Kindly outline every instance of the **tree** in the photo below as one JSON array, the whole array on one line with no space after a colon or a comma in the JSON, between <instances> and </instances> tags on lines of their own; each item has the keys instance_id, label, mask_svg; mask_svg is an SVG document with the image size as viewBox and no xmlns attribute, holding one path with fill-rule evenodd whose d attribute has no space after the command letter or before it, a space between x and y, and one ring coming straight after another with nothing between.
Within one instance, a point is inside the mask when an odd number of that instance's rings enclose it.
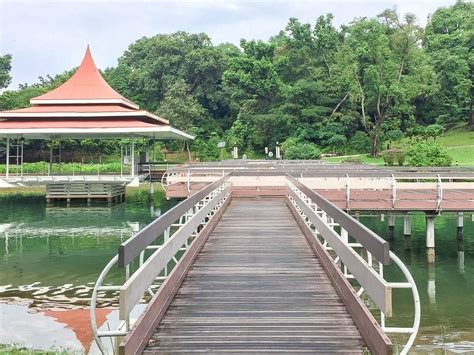
<instances>
[{"instance_id":1,"label":"tree","mask_svg":"<svg viewBox=\"0 0 474 355\"><path fill-rule=\"evenodd\" d=\"M160 116L164 117L170 120L170 123L180 129L185 130L193 126L198 126L204 124L207 117L207 112L192 95L189 94L189 86L182 80L178 80L172 85L168 89L164 98L161 102L159 107L156 113Z\"/></svg>"},{"instance_id":2,"label":"tree","mask_svg":"<svg viewBox=\"0 0 474 355\"><path fill-rule=\"evenodd\" d=\"M432 114L440 123L461 120L468 121L474 128L474 114L473 110L474 98L474 87L473 83L474 63L472 51L474 38L474 2L457 1L453 6L438 9L432 16L427 26L424 41L424 46L431 59L439 80L440 89L437 95L433 96L429 108Z\"/></svg>"},{"instance_id":3,"label":"tree","mask_svg":"<svg viewBox=\"0 0 474 355\"><path fill-rule=\"evenodd\" d=\"M12 57L10 54L6 54L8 55L0 56L0 89L6 88L11 82L12 77L11 79L10 73L11 69L11 63Z\"/></svg>"},{"instance_id":4,"label":"tree","mask_svg":"<svg viewBox=\"0 0 474 355\"><path fill-rule=\"evenodd\" d=\"M338 54L338 73L340 77L340 83L348 90L350 100L359 107L362 125L371 138L371 156L379 155L380 139L383 124L387 118L395 118L410 117L414 111L413 101L416 97L429 94L433 91L435 78L430 66L418 45L421 38L421 30L414 24L415 18L411 15L407 15L403 23L396 12L387 9L381 16L383 23L374 19L360 19L352 23L346 30L347 34Z\"/></svg>"},{"instance_id":5,"label":"tree","mask_svg":"<svg viewBox=\"0 0 474 355\"><path fill-rule=\"evenodd\" d=\"M227 98L222 92L222 74L229 60L236 55L237 48L229 44L221 45L217 47L213 46L210 38L205 33L191 34L182 31L171 34L161 34L151 37L144 37L130 45L128 49L119 60L118 67L106 69L106 78L112 86L125 96L149 111L170 114L172 119L182 128L188 128L196 123L198 115L202 119L211 117L216 124L227 129L231 124L228 119L229 113ZM178 115L186 111L185 117L178 119ZM172 111L172 105L180 107ZM190 109L185 109L186 105L191 105Z\"/></svg>"}]
</instances>

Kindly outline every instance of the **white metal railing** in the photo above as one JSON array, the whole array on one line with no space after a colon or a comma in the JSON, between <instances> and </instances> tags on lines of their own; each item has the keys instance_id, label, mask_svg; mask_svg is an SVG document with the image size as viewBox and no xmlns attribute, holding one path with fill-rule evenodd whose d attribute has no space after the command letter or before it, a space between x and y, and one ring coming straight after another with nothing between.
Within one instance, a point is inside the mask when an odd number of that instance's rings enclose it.
<instances>
[{"instance_id":1,"label":"white metal railing","mask_svg":"<svg viewBox=\"0 0 474 355\"><path fill-rule=\"evenodd\" d=\"M147 293L152 297L173 269L168 266L170 262L178 263L181 256L190 246L193 240L218 211L230 195L230 182L226 178L224 181L171 223L164 228L163 238L155 237L159 244L148 245L139 252L139 268L131 274L129 262L125 268L125 282L121 285L104 285L105 280L110 271L119 263L119 255L114 256L104 268L98 277L92 293L90 308L90 320L92 332L96 343L102 354L107 354L107 349L101 338L126 336L131 328L130 314L137 304L144 301L143 297ZM121 322L117 330L99 331L96 322L96 311L99 292L119 292L119 318ZM151 251L150 255L146 257L145 250Z\"/></svg>"},{"instance_id":2,"label":"white metal railing","mask_svg":"<svg viewBox=\"0 0 474 355\"><path fill-rule=\"evenodd\" d=\"M360 243L349 242L348 232L323 210L308 196L290 181L288 181L288 186L293 193L288 196L300 216L312 231L325 249L341 269L342 274L348 279L352 280L352 285L357 288L357 294L360 298L365 292L380 311L380 325L386 333L408 334L409 338L399 354L407 354L413 344L418 332L421 318L421 310L419 294L414 280L407 267L393 252L389 252L390 260L394 262L404 275L406 282L389 282L384 279L384 265L380 262ZM391 289L411 289L414 305L414 318L412 327L392 327L386 326L386 311L391 317L392 306ZM384 288L388 291L390 304L385 304L380 293ZM316 226L318 222L331 229L331 233L325 233ZM335 234L337 239L331 239ZM336 227L340 227L338 233Z\"/></svg>"}]
</instances>

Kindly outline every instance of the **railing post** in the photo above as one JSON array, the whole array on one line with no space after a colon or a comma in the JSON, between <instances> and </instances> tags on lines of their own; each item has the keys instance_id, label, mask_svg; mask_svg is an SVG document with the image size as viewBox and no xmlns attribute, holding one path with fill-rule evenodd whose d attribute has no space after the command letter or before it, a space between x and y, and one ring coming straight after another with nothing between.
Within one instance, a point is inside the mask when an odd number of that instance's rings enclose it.
<instances>
[{"instance_id":1,"label":"railing post","mask_svg":"<svg viewBox=\"0 0 474 355\"><path fill-rule=\"evenodd\" d=\"M440 176L438 173L437 178L438 176L437 191L437 203L436 212L439 212L441 209L441 205L443 196L442 181Z\"/></svg>"},{"instance_id":2,"label":"railing post","mask_svg":"<svg viewBox=\"0 0 474 355\"><path fill-rule=\"evenodd\" d=\"M394 176L394 174L392 174L392 209L396 208L395 207L396 195L396 180Z\"/></svg>"},{"instance_id":3,"label":"railing post","mask_svg":"<svg viewBox=\"0 0 474 355\"><path fill-rule=\"evenodd\" d=\"M190 188L190 173L191 175L190 169L188 169L187 176L187 184L188 196L189 196L191 191Z\"/></svg>"},{"instance_id":4,"label":"railing post","mask_svg":"<svg viewBox=\"0 0 474 355\"><path fill-rule=\"evenodd\" d=\"M350 211L350 185L349 176L350 175L346 174L346 210L349 211Z\"/></svg>"}]
</instances>

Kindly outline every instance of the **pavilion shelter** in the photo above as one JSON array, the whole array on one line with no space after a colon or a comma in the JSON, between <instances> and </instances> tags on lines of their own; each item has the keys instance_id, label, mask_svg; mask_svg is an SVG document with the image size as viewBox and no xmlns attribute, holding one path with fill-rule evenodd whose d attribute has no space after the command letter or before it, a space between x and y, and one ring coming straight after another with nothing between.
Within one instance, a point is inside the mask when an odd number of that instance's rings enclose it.
<instances>
[{"instance_id":1,"label":"pavilion shelter","mask_svg":"<svg viewBox=\"0 0 474 355\"><path fill-rule=\"evenodd\" d=\"M88 46L82 62L72 77L60 86L40 96L32 98L30 102L30 107L0 112L0 138L6 139L6 178L9 178L11 160L23 166L23 139L39 139L43 140L58 139L130 139L130 149L131 177L135 176L135 144L134 139L139 138L188 140L194 137L171 126L167 120L149 112L140 109L138 105L116 92L103 78L95 64ZM52 151L50 157L50 164L52 159ZM121 157L121 164L125 160Z\"/></svg>"}]
</instances>

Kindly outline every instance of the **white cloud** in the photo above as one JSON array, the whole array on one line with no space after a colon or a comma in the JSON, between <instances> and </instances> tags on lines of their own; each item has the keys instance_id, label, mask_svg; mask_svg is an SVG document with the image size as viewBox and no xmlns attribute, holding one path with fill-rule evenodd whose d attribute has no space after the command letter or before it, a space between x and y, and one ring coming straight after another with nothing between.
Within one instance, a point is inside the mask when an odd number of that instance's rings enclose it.
<instances>
[{"instance_id":1,"label":"white cloud","mask_svg":"<svg viewBox=\"0 0 474 355\"><path fill-rule=\"evenodd\" d=\"M455 0L312 0L261 0L257 1L243 0L188 0L184 1L144 0L140 1L128 0L64 0L60 1L28 0L0 0L0 53L11 53L13 57L13 87L24 82L34 83L39 75L59 73L78 65L88 42L91 46L98 66L102 68L115 65L117 59L132 42L144 36L149 36L159 33L171 33L179 30L208 33L215 43L228 42L238 44L241 38L266 39L282 30L290 17L296 17L305 22L314 23L317 17L329 12L335 14L334 22L337 26L349 22L355 17L367 16L372 17L386 9L396 6L401 13L411 12L417 15L421 24L425 25L427 16L438 7L452 4Z\"/></svg>"}]
</instances>

